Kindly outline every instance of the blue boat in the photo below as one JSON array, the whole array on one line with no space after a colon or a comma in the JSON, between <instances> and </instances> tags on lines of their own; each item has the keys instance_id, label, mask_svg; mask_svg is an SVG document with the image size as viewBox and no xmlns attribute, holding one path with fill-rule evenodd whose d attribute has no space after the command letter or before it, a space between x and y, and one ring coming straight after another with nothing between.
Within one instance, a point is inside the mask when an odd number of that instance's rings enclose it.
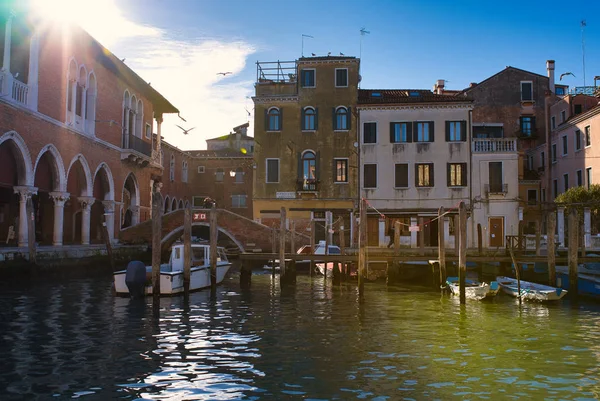
<instances>
[{"instance_id":1,"label":"blue boat","mask_svg":"<svg viewBox=\"0 0 600 401\"><path fill-rule=\"evenodd\" d=\"M583 273L581 269L579 269L578 276L578 291L580 295L582 295L600 299L600 275ZM566 290L570 290L569 275L569 271L567 266L556 266L556 282L557 286Z\"/></svg>"}]
</instances>

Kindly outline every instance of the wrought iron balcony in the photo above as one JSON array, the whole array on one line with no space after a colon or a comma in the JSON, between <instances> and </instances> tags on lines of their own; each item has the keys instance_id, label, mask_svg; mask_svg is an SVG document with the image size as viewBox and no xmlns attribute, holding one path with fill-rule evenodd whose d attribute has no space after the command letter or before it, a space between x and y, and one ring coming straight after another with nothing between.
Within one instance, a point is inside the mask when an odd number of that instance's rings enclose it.
<instances>
[{"instance_id":1,"label":"wrought iron balcony","mask_svg":"<svg viewBox=\"0 0 600 401\"><path fill-rule=\"evenodd\" d=\"M485 184L484 189L484 190L486 197L491 194L493 195L496 194L500 195L504 195L508 193L508 184L504 183L505 184Z\"/></svg>"},{"instance_id":2,"label":"wrought iron balcony","mask_svg":"<svg viewBox=\"0 0 600 401\"><path fill-rule=\"evenodd\" d=\"M316 192L318 191L319 181L315 179L301 179L297 180L297 191L300 192Z\"/></svg>"},{"instance_id":3,"label":"wrought iron balcony","mask_svg":"<svg viewBox=\"0 0 600 401\"><path fill-rule=\"evenodd\" d=\"M501 138L495 139L492 138L488 139L472 139L472 153L502 153L517 152L518 148L516 138Z\"/></svg>"},{"instance_id":4,"label":"wrought iron balcony","mask_svg":"<svg viewBox=\"0 0 600 401\"><path fill-rule=\"evenodd\" d=\"M123 149L128 149L136 151L151 158L152 154L152 144L143 140L143 139L137 137L133 135L129 134L129 135L123 137Z\"/></svg>"}]
</instances>

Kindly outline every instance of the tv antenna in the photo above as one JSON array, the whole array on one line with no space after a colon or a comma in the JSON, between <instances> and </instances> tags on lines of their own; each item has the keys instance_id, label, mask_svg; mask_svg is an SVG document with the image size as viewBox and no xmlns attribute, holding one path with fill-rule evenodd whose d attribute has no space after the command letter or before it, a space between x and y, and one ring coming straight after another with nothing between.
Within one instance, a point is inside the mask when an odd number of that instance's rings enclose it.
<instances>
[{"instance_id":1,"label":"tv antenna","mask_svg":"<svg viewBox=\"0 0 600 401\"><path fill-rule=\"evenodd\" d=\"M313 36L305 34L302 34L302 47L301 56L304 57L303 51L304 49L304 38L314 38Z\"/></svg>"},{"instance_id":2,"label":"tv antenna","mask_svg":"<svg viewBox=\"0 0 600 401\"><path fill-rule=\"evenodd\" d=\"M584 38L585 40L584 34L586 25L586 20L582 20L580 24L581 24L582 46L582 56L583 76L583 83L584 89L586 85L585 64L585 43Z\"/></svg>"},{"instance_id":3,"label":"tv antenna","mask_svg":"<svg viewBox=\"0 0 600 401\"><path fill-rule=\"evenodd\" d=\"M361 58L362 54L362 44L363 38L366 34L370 34L370 31L367 31L364 26L360 30L361 37L360 42L359 58Z\"/></svg>"}]
</instances>

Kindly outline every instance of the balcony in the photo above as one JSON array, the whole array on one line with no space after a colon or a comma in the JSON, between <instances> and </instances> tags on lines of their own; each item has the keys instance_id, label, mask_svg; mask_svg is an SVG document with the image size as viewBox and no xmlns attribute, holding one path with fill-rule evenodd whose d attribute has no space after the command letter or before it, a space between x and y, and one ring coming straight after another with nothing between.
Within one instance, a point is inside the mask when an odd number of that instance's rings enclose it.
<instances>
[{"instance_id":1,"label":"balcony","mask_svg":"<svg viewBox=\"0 0 600 401\"><path fill-rule=\"evenodd\" d=\"M306 192L311 193L316 192L318 191L319 181L315 179L303 179L301 180L297 180L297 192Z\"/></svg>"},{"instance_id":2,"label":"balcony","mask_svg":"<svg viewBox=\"0 0 600 401\"><path fill-rule=\"evenodd\" d=\"M5 72L0 72L0 95L5 96L14 101L23 105L28 105L29 97L29 86L26 84L13 77L12 74Z\"/></svg>"},{"instance_id":3,"label":"balcony","mask_svg":"<svg viewBox=\"0 0 600 401\"><path fill-rule=\"evenodd\" d=\"M505 184L485 184L484 187L484 191L486 199L490 195L501 195L505 196L508 192L508 184L504 183Z\"/></svg>"},{"instance_id":4,"label":"balcony","mask_svg":"<svg viewBox=\"0 0 600 401\"><path fill-rule=\"evenodd\" d=\"M472 139L472 153L508 153L517 152L518 148L517 145L517 140L514 138L500 138L496 139L490 138L492 139Z\"/></svg>"},{"instance_id":5,"label":"balcony","mask_svg":"<svg viewBox=\"0 0 600 401\"><path fill-rule=\"evenodd\" d=\"M123 136L121 156L121 160L126 160L145 167L149 163L152 156L152 144L143 140L133 135L129 134Z\"/></svg>"}]
</instances>

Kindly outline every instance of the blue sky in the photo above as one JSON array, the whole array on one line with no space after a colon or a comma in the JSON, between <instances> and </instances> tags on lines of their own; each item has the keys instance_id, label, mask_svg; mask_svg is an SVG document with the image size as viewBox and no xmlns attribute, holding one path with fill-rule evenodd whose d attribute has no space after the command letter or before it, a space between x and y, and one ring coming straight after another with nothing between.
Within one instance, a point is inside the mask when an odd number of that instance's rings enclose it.
<instances>
[{"instance_id":1,"label":"blue sky","mask_svg":"<svg viewBox=\"0 0 600 401\"><path fill-rule=\"evenodd\" d=\"M446 79L448 89L462 89L472 82L479 82L509 65L544 74L546 59L555 59L557 79L562 72L572 71L576 77L567 77L563 82L571 86L583 85L580 20L586 19L586 84L592 85L594 75L600 75L600 16L590 2L526 1L401 1L383 0L359 1L307 0L303 1L193 0L114 0L123 18L139 26L154 28L158 35L139 35L152 50L140 56L140 41L122 39L106 45L119 56L127 58L130 65L179 107L191 126L198 126L194 137L185 137L174 129L174 120L164 125L167 140L183 148L205 148L204 139L222 135L248 118L245 108L252 112L252 102L247 97L252 95L257 61L294 60L301 55L301 37L302 33L314 36L305 40L305 53L359 55L360 28L364 27L371 33L362 39L362 88L431 88L436 79ZM194 93L194 85L201 85L198 96L183 96L180 82L171 84L183 77L191 84L184 89ZM232 76L216 77L217 71L233 71ZM187 67L184 72L178 70L184 63Z\"/></svg>"}]
</instances>

